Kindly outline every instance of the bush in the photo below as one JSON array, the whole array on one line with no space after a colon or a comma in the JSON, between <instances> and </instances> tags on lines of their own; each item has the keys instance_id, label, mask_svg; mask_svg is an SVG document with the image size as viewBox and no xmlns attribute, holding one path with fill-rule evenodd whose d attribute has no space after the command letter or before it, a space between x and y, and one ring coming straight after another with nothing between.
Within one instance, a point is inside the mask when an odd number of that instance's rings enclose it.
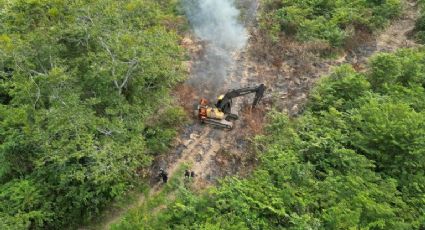
<instances>
[{"instance_id":1,"label":"bush","mask_svg":"<svg viewBox=\"0 0 425 230\"><path fill-rule=\"evenodd\" d=\"M350 65L345 65L336 69L329 77L323 78L315 88L314 88L309 101L309 106L312 111L319 111L326 110L331 107L341 110L347 110L353 107L356 99L367 94L371 87L365 76L356 72Z\"/></svg>"},{"instance_id":2,"label":"bush","mask_svg":"<svg viewBox=\"0 0 425 230\"><path fill-rule=\"evenodd\" d=\"M143 133L146 140L146 145L148 150L151 154L156 155L164 153L169 150L170 145L172 141L177 135L176 127L181 127L188 122L186 112L180 107L172 107L167 109L156 117L156 121L146 127Z\"/></svg>"},{"instance_id":3,"label":"bush","mask_svg":"<svg viewBox=\"0 0 425 230\"><path fill-rule=\"evenodd\" d=\"M0 186L0 218L0 227L7 229L13 226L15 229L19 229L42 228L47 221L48 223L53 215L53 213L48 211L49 202L44 202L43 199L42 190L34 181L23 179L9 182Z\"/></svg>"},{"instance_id":4,"label":"bush","mask_svg":"<svg viewBox=\"0 0 425 230\"><path fill-rule=\"evenodd\" d=\"M416 24L415 28L416 32L416 35L415 35L417 39L420 43L425 44L425 6L425 2L424 0L420 0L419 3L420 7L422 8L421 11L421 15L417 21Z\"/></svg>"},{"instance_id":5,"label":"bush","mask_svg":"<svg viewBox=\"0 0 425 230\"><path fill-rule=\"evenodd\" d=\"M265 1L261 17L262 27L268 31L273 36L277 36L280 31L290 35L296 33L296 38L302 41L324 40L332 47L342 47L347 39L355 35L350 28L361 29L366 28L372 32L383 27L393 18L399 15L401 11L401 5L400 0L378 1L359 1L339 0L335 1L329 0L313 0L301 1L297 0L283 1L272 0L270 1ZM276 29L280 26L280 30Z\"/></svg>"}]
</instances>

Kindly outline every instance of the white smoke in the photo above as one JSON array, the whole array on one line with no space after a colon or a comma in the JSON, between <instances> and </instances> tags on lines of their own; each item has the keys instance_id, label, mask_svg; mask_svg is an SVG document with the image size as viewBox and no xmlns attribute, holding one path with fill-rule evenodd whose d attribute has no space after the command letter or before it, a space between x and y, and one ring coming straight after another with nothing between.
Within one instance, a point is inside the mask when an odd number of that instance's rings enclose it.
<instances>
[{"instance_id":1,"label":"white smoke","mask_svg":"<svg viewBox=\"0 0 425 230\"><path fill-rule=\"evenodd\" d=\"M233 0L183 0L184 9L196 36L207 44L204 48L204 55L194 63L192 75L188 82L198 90L205 94L214 93L222 88L227 76L234 62L232 55L233 53L242 49L246 46L248 38L248 32L239 21L240 12L235 6Z\"/></svg>"},{"instance_id":2,"label":"white smoke","mask_svg":"<svg viewBox=\"0 0 425 230\"><path fill-rule=\"evenodd\" d=\"M204 0L190 1L186 0L186 12L191 23L194 29L195 34L201 39L209 42L213 45L225 49L235 50L243 48L247 42L247 32L243 25L238 21L239 17L239 10L234 6L234 2L231 0Z\"/></svg>"}]
</instances>

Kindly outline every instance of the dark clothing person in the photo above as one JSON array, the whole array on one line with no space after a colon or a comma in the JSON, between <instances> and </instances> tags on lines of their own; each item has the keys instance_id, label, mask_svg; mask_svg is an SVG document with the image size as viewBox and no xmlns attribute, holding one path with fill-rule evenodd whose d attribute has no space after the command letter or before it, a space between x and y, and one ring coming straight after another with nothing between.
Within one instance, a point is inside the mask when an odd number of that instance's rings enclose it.
<instances>
[{"instance_id":1,"label":"dark clothing person","mask_svg":"<svg viewBox=\"0 0 425 230\"><path fill-rule=\"evenodd\" d=\"M184 178L189 178L190 176L190 171L189 170L185 170L184 176L186 177Z\"/></svg>"},{"instance_id":2,"label":"dark clothing person","mask_svg":"<svg viewBox=\"0 0 425 230\"><path fill-rule=\"evenodd\" d=\"M163 182L166 183L167 183L168 179L168 173L162 169L160 169L159 177L162 178Z\"/></svg>"},{"instance_id":3,"label":"dark clothing person","mask_svg":"<svg viewBox=\"0 0 425 230\"><path fill-rule=\"evenodd\" d=\"M193 171L192 172L191 170L190 175L193 179L195 176L195 172Z\"/></svg>"}]
</instances>

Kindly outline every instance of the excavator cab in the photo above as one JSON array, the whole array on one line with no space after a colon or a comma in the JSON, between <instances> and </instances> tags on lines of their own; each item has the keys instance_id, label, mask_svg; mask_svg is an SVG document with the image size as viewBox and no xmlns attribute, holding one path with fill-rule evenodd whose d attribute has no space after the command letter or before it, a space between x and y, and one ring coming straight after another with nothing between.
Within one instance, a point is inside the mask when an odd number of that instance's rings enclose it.
<instances>
[{"instance_id":1,"label":"excavator cab","mask_svg":"<svg viewBox=\"0 0 425 230\"><path fill-rule=\"evenodd\" d=\"M220 109L220 111L221 111L227 114L231 113L231 107L232 101L231 99L227 101L224 104L223 99L225 99L225 95L223 94L219 96L216 104L216 107Z\"/></svg>"}]
</instances>

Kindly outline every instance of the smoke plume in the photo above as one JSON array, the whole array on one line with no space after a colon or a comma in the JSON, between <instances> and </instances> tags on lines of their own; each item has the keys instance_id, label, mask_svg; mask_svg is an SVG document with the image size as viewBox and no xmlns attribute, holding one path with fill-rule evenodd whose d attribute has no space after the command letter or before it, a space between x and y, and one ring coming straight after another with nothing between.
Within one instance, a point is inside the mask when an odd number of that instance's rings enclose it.
<instances>
[{"instance_id":1,"label":"smoke plume","mask_svg":"<svg viewBox=\"0 0 425 230\"><path fill-rule=\"evenodd\" d=\"M203 55L197 60L194 63L192 75L188 82L190 84L201 93L208 96L216 94L216 91L222 89L228 75L234 63L232 55L237 51L245 47L248 37L247 31L239 21L239 11L235 6L233 0L183 0L184 8L191 25L196 36L205 43L204 48Z\"/></svg>"}]
</instances>

